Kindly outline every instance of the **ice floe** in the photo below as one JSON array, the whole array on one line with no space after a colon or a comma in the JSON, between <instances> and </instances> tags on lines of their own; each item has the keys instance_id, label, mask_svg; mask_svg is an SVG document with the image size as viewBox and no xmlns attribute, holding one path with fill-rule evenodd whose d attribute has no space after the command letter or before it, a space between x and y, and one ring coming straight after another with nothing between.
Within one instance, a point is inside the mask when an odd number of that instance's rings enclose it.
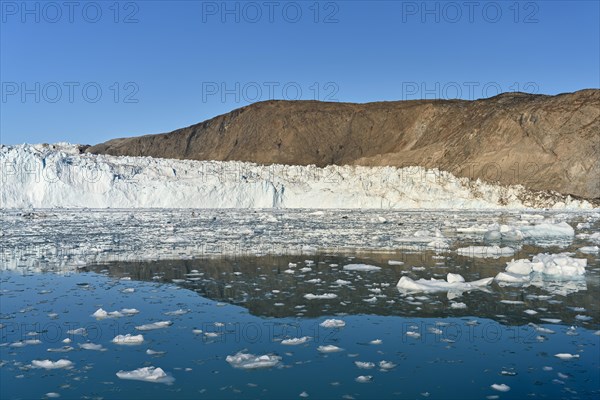
<instances>
[{"instance_id":1,"label":"ice floe","mask_svg":"<svg viewBox=\"0 0 600 400\"><path fill-rule=\"evenodd\" d=\"M303 344L309 341L311 337L305 336L298 338L293 338L282 340L281 343L283 345L298 345Z\"/></svg>"},{"instance_id":2,"label":"ice floe","mask_svg":"<svg viewBox=\"0 0 600 400\"><path fill-rule=\"evenodd\" d=\"M308 293L303 296L305 299L310 300L329 299L334 299L338 297L337 294L331 293L319 294L315 295L317 294Z\"/></svg>"},{"instance_id":3,"label":"ice floe","mask_svg":"<svg viewBox=\"0 0 600 400\"><path fill-rule=\"evenodd\" d=\"M493 246L472 246L456 249L457 253L464 256L479 258L497 258L510 256L514 255L515 251L512 247L500 247L495 245Z\"/></svg>"},{"instance_id":4,"label":"ice floe","mask_svg":"<svg viewBox=\"0 0 600 400\"><path fill-rule=\"evenodd\" d=\"M491 283L494 278L486 278L470 282L465 282L463 277L458 274L453 274L449 273L447 276L447 280L436 279L432 278L430 280L420 279L416 281L406 276L402 276L397 284L397 288L402 291L409 292L425 292L448 291L452 291L463 292L483 288Z\"/></svg>"},{"instance_id":5,"label":"ice floe","mask_svg":"<svg viewBox=\"0 0 600 400\"><path fill-rule=\"evenodd\" d=\"M133 380L156 383L160 383L171 384L174 380L174 378L168 374L162 369L158 367L148 366L150 367L144 367L130 371L124 371L122 370L117 372L116 375L118 378L126 380Z\"/></svg>"},{"instance_id":6,"label":"ice floe","mask_svg":"<svg viewBox=\"0 0 600 400\"><path fill-rule=\"evenodd\" d=\"M376 266L367 264L348 264L344 266L343 265L343 270L350 271L366 271L368 272L373 271L377 271L381 270L381 267Z\"/></svg>"},{"instance_id":7,"label":"ice floe","mask_svg":"<svg viewBox=\"0 0 600 400\"><path fill-rule=\"evenodd\" d=\"M569 353L557 353L559 354L555 354L554 356L562 360L569 360L581 357L577 354L574 355Z\"/></svg>"},{"instance_id":8,"label":"ice floe","mask_svg":"<svg viewBox=\"0 0 600 400\"><path fill-rule=\"evenodd\" d=\"M57 361L53 361L46 359L44 360L33 360L31 364L34 368L53 369L71 368L73 364L72 361L64 359L60 359Z\"/></svg>"},{"instance_id":9,"label":"ice floe","mask_svg":"<svg viewBox=\"0 0 600 400\"><path fill-rule=\"evenodd\" d=\"M492 384L490 387L495 390L498 391L503 392L507 392L510 390L510 386L509 386L505 384Z\"/></svg>"},{"instance_id":10,"label":"ice floe","mask_svg":"<svg viewBox=\"0 0 600 400\"><path fill-rule=\"evenodd\" d=\"M158 321L160 322L156 322L142 325L138 326L135 327L136 330L145 331L160 329L166 328L172 325L174 323L170 321Z\"/></svg>"},{"instance_id":11,"label":"ice floe","mask_svg":"<svg viewBox=\"0 0 600 400\"><path fill-rule=\"evenodd\" d=\"M320 327L329 328L340 328L345 327L346 324L345 321L338 319L327 319L318 325L322 326Z\"/></svg>"},{"instance_id":12,"label":"ice floe","mask_svg":"<svg viewBox=\"0 0 600 400\"><path fill-rule=\"evenodd\" d=\"M581 290L585 290L587 286L583 277L586 272L587 260L583 259L573 258L570 253L551 254L541 253L532 257L532 260L525 259L513 260L508 262L504 272L498 273L494 279L500 284L517 285L531 285L539 287L552 293L564 295Z\"/></svg>"},{"instance_id":13,"label":"ice floe","mask_svg":"<svg viewBox=\"0 0 600 400\"><path fill-rule=\"evenodd\" d=\"M89 350L100 351L104 351L107 349L100 344L88 343L84 343L79 345L82 349Z\"/></svg>"},{"instance_id":14,"label":"ice floe","mask_svg":"<svg viewBox=\"0 0 600 400\"><path fill-rule=\"evenodd\" d=\"M318 346L317 349L318 351L324 353L328 353L339 352L343 350L343 349L337 346L333 345L320 345L322 346Z\"/></svg>"},{"instance_id":15,"label":"ice floe","mask_svg":"<svg viewBox=\"0 0 600 400\"><path fill-rule=\"evenodd\" d=\"M235 368L245 369L249 369L270 368L275 366L279 364L281 360L281 357L274 355L264 355L258 356L247 353L239 352L234 355L230 355L226 357L226 361Z\"/></svg>"},{"instance_id":16,"label":"ice floe","mask_svg":"<svg viewBox=\"0 0 600 400\"><path fill-rule=\"evenodd\" d=\"M123 345L136 345L140 344L144 342L144 338L142 334L136 335L127 334L125 335L118 335L112 339L112 342L116 344Z\"/></svg>"},{"instance_id":17,"label":"ice floe","mask_svg":"<svg viewBox=\"0 0 600 400\"><path fill-rule=\"evenodd\" d=\"M371 369L375 367L375 364L372 362L367 362L355 361L354 363L358 368L363 369Z\"/></svg>"},{"instance_id":18,"label":"ice floe","mask_svg":"<svg viewBox=\"0 0 600 400\"><path fill-rule=\"evenodd\" d=\"M124 316L124 314L118 311L108 312L101 308L97 309L91 316L97 319L115 318L119 318Z\"/></svg>"}]
</instances>

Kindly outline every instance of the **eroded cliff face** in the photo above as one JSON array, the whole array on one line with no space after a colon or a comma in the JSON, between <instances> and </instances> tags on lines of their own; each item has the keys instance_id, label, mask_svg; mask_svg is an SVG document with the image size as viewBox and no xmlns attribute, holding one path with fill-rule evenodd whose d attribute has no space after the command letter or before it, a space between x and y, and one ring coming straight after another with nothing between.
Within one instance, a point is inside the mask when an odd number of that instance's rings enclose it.
<instances>
[{"instance_id":1,"label":"eroded cliff face","mask_svg":"<svg viewBox=\"0 0 600 400\"><path fill-rule=\"evenodd\" d=\"M600 90L592 89L552 96L509 93L486 99L473 101L451 100L435 100L382 102L361 104L308 101L270 101L253 104L195 125L168 133L110 140L86 149L90 153L201 160L228 160L249 161L263 164L328 165L401 166L419 166L450 171L456 175L504 184L521 184L533 190L550 190L590 199L600 199Z\"/></svg>"}]
</instances>

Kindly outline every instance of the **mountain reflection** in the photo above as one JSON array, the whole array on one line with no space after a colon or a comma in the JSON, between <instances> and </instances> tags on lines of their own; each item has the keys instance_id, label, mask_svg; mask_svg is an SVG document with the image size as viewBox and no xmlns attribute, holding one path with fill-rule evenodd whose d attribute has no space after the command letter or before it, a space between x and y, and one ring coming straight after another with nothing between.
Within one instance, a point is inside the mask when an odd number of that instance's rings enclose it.
<instances>
[{"instance_id":1,"label":"mountain reflection","mask_svg":"<svg viewBox=\"0 0 600 400\"><path fill-rule=\"evenodd\" d=\"M467 281L494 276L504 269L506 258L495 259L480 259L449 255L440 256L433 252L414 253L364 253L349 255L316 254L309 256L228 257L190 260L164 260L137 262L114 262L88 266L86 270L105 273L115 278L128 277L135 280L174 283L210 299L242 306L254 315L265 317L316 317L339 314L370 314L436 318L469 316L493 319L504 324L544 323L543 318L561 319L561 323L597 329L600 322L600 305L597 301L600 289L597 269L589 271L585 279L573 282L538 282L528 287L500 287L494 281L487 291L477 290L460 294L446 292L405 294L399 292L395 286L400 277L445 279L447 272L462 274ZM352 272L343 270L343 264L362 263L380 266L381 270L373 272ZM336 298L308 300L303 296L309 294L335 294ZM466 308L459 309L449 308L452 302L465 303ZM388 260L400 260L404 265L388 265ZM535 310L538 314L530 315L524 310ZM564 287L572 292L567 295L561 292ZM288 263L296 263L296 267L290 268ZM345 281L340 285L337 280Z\"/></svg>"}]
</instances>

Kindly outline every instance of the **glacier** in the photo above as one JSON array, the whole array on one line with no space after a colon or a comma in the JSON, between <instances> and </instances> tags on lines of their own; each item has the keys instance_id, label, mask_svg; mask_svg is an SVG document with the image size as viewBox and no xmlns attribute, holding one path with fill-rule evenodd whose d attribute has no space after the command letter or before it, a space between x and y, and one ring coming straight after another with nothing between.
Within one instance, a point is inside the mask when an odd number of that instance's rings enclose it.
<instances>
[{"instance_id":1,"label":"glacier","mask_svg":"<svg viewBox=\"0 0 600 400\"><path fill-rule=\"evenodd\" d=\"M564 209L592 209L590 202L556 194L535 194L520 186L502 186L456 177L449 172L413 167L398 168L392 167L330 166L319 168L315 166L267 165L233 161L202 161L97 155L80 152L80 146L67 143L26 145L0 146L0 173L2 177L2 188L0 192L0 208L8 209L39 208L298 208L379 208L402 209L429 208L464 209L524 208L541 207Z\"/></svg>"}]
</instances>

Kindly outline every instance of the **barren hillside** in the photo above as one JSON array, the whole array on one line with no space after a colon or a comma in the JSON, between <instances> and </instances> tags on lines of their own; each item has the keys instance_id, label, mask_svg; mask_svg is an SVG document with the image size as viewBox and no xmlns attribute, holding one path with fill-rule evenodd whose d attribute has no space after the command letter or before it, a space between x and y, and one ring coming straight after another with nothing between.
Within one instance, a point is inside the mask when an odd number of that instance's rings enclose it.
<instances>
[{"instance_id":1,"label":"barren hillside","mask_svg":"<svg viewBox=\"0 0 600 400\"><path fill-rule=\"evenodd\" d=\"M474 101L452 100L434 100L383 102L361 104L308 101L270 101L253 104L189 127L168 133L111 140L88 148L87 152L123 155L202 160L237 160L268 164L272 163L325 166L329 164L415 166L447 170L457 175L506 184L522 184L530 189L556 191L590 199L600 197L600 90L591 89L553 96L507 93L492 98Z\"/></svg>"}]
</instances>

